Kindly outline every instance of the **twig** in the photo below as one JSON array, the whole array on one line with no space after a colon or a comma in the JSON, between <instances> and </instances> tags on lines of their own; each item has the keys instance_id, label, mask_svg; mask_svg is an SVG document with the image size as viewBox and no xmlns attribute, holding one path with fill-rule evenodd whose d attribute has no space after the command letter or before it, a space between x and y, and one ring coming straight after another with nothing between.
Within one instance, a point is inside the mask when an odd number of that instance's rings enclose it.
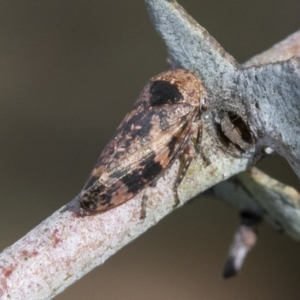
<instances>
[{"instance_id":1,"label":"twig","mask_svg":"<svg viewBox=\"0 0 300 300\"><path fill-rule=\"evenodd\" d=\"M296 169L297 152L294 148L282 147L283 142L280 138L280 128L276 128L276 135L269 131L269 127L263 127L260 122L266 116L272 117L271 110L281 99L278 94L266 109L265 114L260 110L253 115L250 108L264 105L260 101L262 96L268 98L272 88L279 88L285 93L294 93L294 101L299 99L297 92L298 82L297 59L281 64L264 68L243 69L217 43L209 34L192 20L175 1L157 0L146 0L148 8L155 26L166 41L173 63L178 66L193 70L199 75L208 91L211 108L203 117L204 131L203 138L204 150L211 162L208 166L200 154L193 162L179 189L179 193L181 205L200 192L246 169L253 160L262 156L264 147L271 147L286 157ZM178 162L175 162L166 175L159 180L156 187L148 189L147 216L145 220L140 219L141 194L119 207L105 213L86 217L77 216L78 202L76 197L72 202L55 213L12 246L3 251L0 257L0 299L48 299L52 298L95 267L103 263L107 258L148 229L173 210L174 198L172 187L177 174ZM232 148L224 149L218 138L227 137ZM265 76L269 80L275 77L284 83L280 85L278 80L275 85L266 85ZM241 124L247 124L246 132L239 132ZM238 127L233 136L230 131L230 126ZM295 109L292 120L296 123L295 116L299 112ZM259 207L257 203L251 199L250 204ZM293 99L287 98L286 101L294 104ZM291 74L287 79L286 70ZM215 128L221 128L219 132ZM262 137L259 130L263 133Z\"/></svg>"}]
</instances>

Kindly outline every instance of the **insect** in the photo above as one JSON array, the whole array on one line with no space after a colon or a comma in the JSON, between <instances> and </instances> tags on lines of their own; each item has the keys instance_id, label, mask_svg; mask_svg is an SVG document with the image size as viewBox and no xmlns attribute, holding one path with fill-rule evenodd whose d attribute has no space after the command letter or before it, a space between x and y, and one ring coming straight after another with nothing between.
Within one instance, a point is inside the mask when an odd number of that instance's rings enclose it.
<instances>
[{"instance_id":1,"label":"insect","mask_svg":"<svg viewBox=\"0 0 300 300\"><path fill-rule=\"evenodd\" d=\"M154 186L156 182L178 157L181 162L177 178L174 185L174 191L177 196L177 189L194 156L195 150L201 143L201 115L206 106L206 92L197 76L188 70L177 69L159 74L151 79L142 91L131 112L127 114L110 141L101 154L88 180L79 197L82 214L88 215L93 213L106 211L122 204L131 199L149 185Z\"/></svg>"}]
</instances>

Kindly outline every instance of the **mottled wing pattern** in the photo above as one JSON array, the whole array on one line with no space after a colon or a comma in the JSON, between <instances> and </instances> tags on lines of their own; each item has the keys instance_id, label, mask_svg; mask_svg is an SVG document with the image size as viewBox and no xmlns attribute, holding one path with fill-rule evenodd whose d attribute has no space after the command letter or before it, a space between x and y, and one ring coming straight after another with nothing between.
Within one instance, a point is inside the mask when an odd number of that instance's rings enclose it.
<instances>
[{"instance_id":1,"label":"mottled wing pattern","mask_svg":"<svg viewBox=\"0 0 300 300\"><path fill-rule=\"evenodd\" d=\"M119 205L132 198L145 187L157 179L172 163L178 156L190 138L191 132L191 123L199 117L200 87L185 90L181 86L180 77L174 80L170 73L178 71L186 73L195 81L195 77L192 73L182 70L176 70L171 72L167 72L152 79L146 86L132 110L125 118L117 129L115 134L100 156L96 165L81 195L81 205L87 212L103 211ZM193 102L185 100L190 98L198 98Z\"/></svg>"}]
</instances>

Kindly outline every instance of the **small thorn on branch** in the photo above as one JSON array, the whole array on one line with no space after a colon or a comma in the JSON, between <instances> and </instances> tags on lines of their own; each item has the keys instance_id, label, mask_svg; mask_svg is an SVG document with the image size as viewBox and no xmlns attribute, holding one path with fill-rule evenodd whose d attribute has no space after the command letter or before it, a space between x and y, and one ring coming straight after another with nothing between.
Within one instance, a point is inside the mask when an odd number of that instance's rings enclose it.
<instances>
[{"instance_id":1,"label":"small thorn on branch","mask_svg":"<svg viewBox=\"0 0 300 300\"><path fill-rule=\"evenodd\" d=\"M223 272L223 278L229 278L237 275L241 269L245 259L249 251L253 248L257 241L257 227L261 220L260 216L252 212L248 211L243 211L240 215L241 224L235 234L233 242L230 248L228 258L225 264Z\"/></svg>"}]
</instances>

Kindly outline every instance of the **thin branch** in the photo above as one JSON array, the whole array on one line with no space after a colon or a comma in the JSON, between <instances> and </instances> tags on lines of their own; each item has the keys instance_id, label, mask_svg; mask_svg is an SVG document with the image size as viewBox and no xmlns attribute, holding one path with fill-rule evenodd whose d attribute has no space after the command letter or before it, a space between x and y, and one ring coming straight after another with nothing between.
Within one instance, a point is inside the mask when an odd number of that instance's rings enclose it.
<instances>
[{"instance_id":1,"label":"thin branch","mask_svg":"<svg viewBox=\"0 0 300 300\"><path fill-rule=\"evenodd\" d=\"M224 278L228 278L237 275L241 268L246 257L248 253L253 247L256 243L257 239L257 227L261 220L259 216L250 212L245 211L240 215L241 223L236 233L235 234L233 242L229 252L228 258L224 268L223 275Z\"/></svg>"},{"instance_id":2,"label":"thin branch","mask_svg":"<svg viewBox=\"0 0 300 300\"><path fill-rule=\"evenodd\" d=\"M161 0L145 0L151 20L155 28L163 39L167 47L169 56L172 62L175 66L180 67L194 71L201 79L208 91L212 88L220 85L220 82L231 80L232 75L239 66L233 57L227 53L217 41L202 27L174 0L169 1ZM216 94L216 89L212 92Z\"/></svg>"},{"instance_id":3,"label":"thin branch","mask_svg":"<svg viewBox=\"0 0 300 300\"><path fill-rule=\"evenodd\" d=\"M259 57L265 61L273 62L271 64L249 67L243 67L236 63L230 55L225 53L224 49L208 34L206 30L196 23L175 0L168 1L164 0L146 0L147 6L156 29L165 42L172 60L176 65L192 70L200 77L208 92L211 103L211 114L213 119L222 126L222 119L227 116L223 112L229 112L239 115L244 115L244 121L251 126L251 130L255 137L257 146L263 147L270 147L287 159L296 174L300 177L300 140L294 137L299 136L300 120L299 116L300 108L300 57L292 57L288 54L297 54L299 47L298 35L296 34L267 53L271 54L279 51L284 54L279 55L279 62L274 62L274 56L268 61L265 55ZM282 62L282 58L290 58ZM293 47L288 46L293 43ZM260 151L256 151L257 156Z\"/></svg>"},{"instance_id":4,"label":"thin branch","mask_svg":"<svg viewBox=\"0 0 300 300\"><path fill-rule=\"evenodd\" d=\"M273 179L266 174L253 167L248 171L237 175L226 181L220 183L213 188L214 195L236 207L241 212L246 211L250 211L261 217L273 225L276 229L284 232L296 240L300 240L300 194L293 188L285 185L274 179Z\"/></svg>"},{"instance_id":5,"label":"thin branch","mask_svg":"<svg viewBox=\"0 0 300 300\"><path fill-rule=\"evenodd\" d=\"M273 63L280 61L282 61L287 60L296 55L300 56L300 31L297 31L289 36L284 40L274 45L274 46L267 50L262 53L255 56L245 63L243 66L248 67L252 65L259 65Z\"/></svg>"},{"instance_id":6,"label":"thin branch","mask_svg":"<svg viewBox=\"0 0 300 300\"><path fill-rule=\"evenodd\" d=\"M245 172L233 177L229 180L220 183L213 188L214 195L226 201L237 208L241 213L250 211L252 215L262 218L272 224L276 229L286 233L296 240L300 240L300 195L296 190L277 181L255 168L251 168L250 172ZM224 277L227 278L235 275L239 272L248 253L257 241L256 237L252 239L251 248L248 243L243 243L245 231L253 237L255 236L255 231L253 231L253 225L247 227L241 222L229 251L228 258L224 268ZM287 60L296 55L300 55L300 30L285 39L268 50L254 57L243 65L246 66L274 63L276 60L281 61ZM264 148L265 154L271 154L274 150L268 147Z\"/></svg>"},{"instance_id":7,"label":"thin branch","mask_svg":"<svg viewBox=\"0 0 300 300\"><path fill-rule=\"evenodd\" d=\"M141 221L140 214L142 193L121 206L105 213L83 217L78 215L78 202L77 198L55 213L0 255L0 299L48 299L52 298L92 269L99 265L125 245L140 235L173 210L174 199L173 184L178 172L179 165L177 160L165 175L158 180L156 187L150 187L145 190L149 199L147 203L147 217ZM237 91L235 87L240 74L240 67L216 42L213 38L190 18L175 1L159 0L146 0L147 5L157 30L166 38L171 57L177 65L196 71L203 81L209 93L210 108L203 116L203 151L206 161L201 154L195 158L187 174L179 188L179 196L181 205L202 191L245 170L254 159L263 155L256 147L255 137L249 128L240 136L234 125L248 124L247 105L242 102L245 90ZM260 211L261 207L253 196L245 207L255 207ZM183 44L180 39L184 36L188 46L176 52L177 46ZM161 22L163 14L170 17L171 22ZM228 143L220 143L223 137ZM236 200L235 205L241 205ZM256 128L252 132L257 133Z\"/></svg>"}]
</instances>

